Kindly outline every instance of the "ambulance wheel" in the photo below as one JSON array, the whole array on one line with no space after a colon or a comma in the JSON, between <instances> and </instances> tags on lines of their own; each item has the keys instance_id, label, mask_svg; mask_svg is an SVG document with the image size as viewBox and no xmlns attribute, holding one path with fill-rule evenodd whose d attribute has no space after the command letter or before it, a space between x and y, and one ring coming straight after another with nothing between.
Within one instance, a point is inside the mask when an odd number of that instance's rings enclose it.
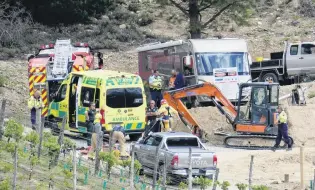
<instances>
[{"instance_id":1,"label":"ambulance wheel","mask_svg":"<svg viewBox=\"0 0 315 190\"><path fill-rule=\"evenodd\" d=\"M141 134L129 134L130 141L137 141L141 136Z\"/></svg>"}]
</instances>

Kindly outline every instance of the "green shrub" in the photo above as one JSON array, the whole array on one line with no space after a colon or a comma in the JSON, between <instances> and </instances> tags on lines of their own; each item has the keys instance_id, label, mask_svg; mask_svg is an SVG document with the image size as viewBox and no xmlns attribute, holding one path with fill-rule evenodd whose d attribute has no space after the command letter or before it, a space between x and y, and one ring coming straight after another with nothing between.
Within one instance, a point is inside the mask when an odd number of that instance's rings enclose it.
<instances>
[{"instance_id":1,"label":"green shrub","mask_svg":"<svg viewBox=\"0 0 315 190\"><path fill-rule=\"evenodd\" d=\"M1 75L0 76L0 87L4 87L7 81L7 78Z\"/></svg>"},{"instance_id":2,"label":"green shrub","mask_svg":"<svg viewBox=\"0 0 315 190\"><path fill-rule=\"evenodd\" d=\"M203 190L208 189L206 188L212 185L212 180L209 179L202 176L201 176L199 177L198 177L194 179L194 183L200 185L200 189Z\"/></svg>"},{"instance_id":3,"label":"green shrub","mask_svg":"<svg viewBox=\"0 0 315 190\"><path fill-rule=\"evenodd\" d=\"M264 185L256 185L252 187L252 190L269 190L269 187L268 187Z\"/></svg>"},{"instance_id":4,"label":"green shrub","mask_svg":"<svg viewBox=\"0 0 315 190\"><path fill-rule=\"evenodd\" d=\"M179 189L183 190L187 190L188 189L188 185L185 183L184 182L180 182L179 187Z\"/></svg>"},{"instance_id":5,"label":"green shrub","mask_svg":"<svg viewBox=\"0 0 315 190\"><path fill-rule=\"evenodd\" d=\"M131 2L128 6L128 10L134 12L136 12L140 10L140 5L141 7L140 3L136 2Z\"/></svg>"},{"instance_id":6,"label":"green shrub","mask_svg":"<svg viewBox=\"0 0 315 190\"><path fill-rule=\"evenodd\" d=\"M309 92L308 97L310 99L315 97L315 92Z\"/></svg>"},{"instance_id":7,"label":"green shrub","mask_svg":"<svg viewBox=\"0 0 315 190\"><path fill-rule=\"evenodd\" d=\"M154 18L153 19L153 15L147 12L142 12L144 13L140 13L140 15L138 17L138 22L137 20L138 25L143 26L144 26L148 25L152 23Z\"/></svg>"},{"instance_id":8,"label":"green shrub","mask_svg":"<svg viewBox=\"0 0 315 190\"><path fill-rule=\"evenodd\" d=\"M9 179L6 179L0 182L0 189L3 190L10 190L11 188L9 181Z\"/></svg>"},{"instance_id":9,"label":"green shrub","mask_svg":"<svg viewBox=\"0 0 315 190\"><path fill-rule=\"evenodd\" d=\"M12 119L8 119L10 120L6 123L6 127L4 132L4 136L8 138L8 143L12 137L17 143L20 139L22 139L24 129L22 125L14 120Z\"/></svg>"},{"instance_id":10,"label":"green shrub","mask_svg":"<svg viewBox=\"0 0 315 190\"><path fill-rule=\"evenodd\" d=\"M237 184L236 185L239 190L246 190L246 189L248 185L247 184L239 183Z\"/></svg>"}]
</instances>

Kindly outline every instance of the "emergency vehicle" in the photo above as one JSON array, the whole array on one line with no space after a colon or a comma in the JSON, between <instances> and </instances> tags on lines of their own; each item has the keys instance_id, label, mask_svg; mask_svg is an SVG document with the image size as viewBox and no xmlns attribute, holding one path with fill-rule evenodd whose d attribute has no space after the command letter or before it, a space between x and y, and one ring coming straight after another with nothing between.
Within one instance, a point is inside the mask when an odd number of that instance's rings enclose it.
<instances>
[{"instance_id":1,"label":"emergency vehicle","mask_svg":"<svg viewBox=\"0 0 315 190\"><path fill-rule=\"evenodd\" d=\"M103 131L108 134L112 129L112 125L120 124L124 126L126 132L132 140L137 140L141 135L145 128L145 111L147 106L144 100L146 99L144 88L141 77L138 75L116 71L104 70L94 70L92 71L74 72L69 74L67 77L62 83L56 95L49 106L48 117L50 122L59 124L53 126L53 130L58 130L62 121L63 117L67 118L66 128L72 132L83 133L87 133L85 112L89 109L89 105L94 102L96 106L96 109L99 109L102 116L101 122Z\"/></svg>"},{"instance_id":2,"label":"emergency vehicle","mask_svg":"<svg viewBox=\"0 0 315 190\"><path fill-rule=\"evenodd\" d=\"M146 44L137 48L138 54L138 62L139 74L146 82L151 74L151 70L158 70L161 75L168 79L171 75L171 70L178 69L181 71L185 78L186 85L193 85L206 82L210 82L216 85L230 101L238 103L238 86L240 83L251 82L250 68L251 60L246 41L242 39L230 38L212 38L210 39L192 39L185 41L181 40L175 41L170 41L163 43L158 42L156 43ZM192 98L194 106L197 106L201 103L206 103L211 101L210 99L204 96L197 96L196 98ZM166 87L168 82L166 79L165 83Z\"/></svg>"},{"instance_id":3,"label":"emergency vehicle","mask_svg":"<svg viewBox=\"0 0 315 190\"><path fill-rule=\"evenodd\" d=\"M41 45L39 50L37 54L28 57L28 67L29 87L30 97L34 94L35 89L41 90L41 96L43 101L46 106L42 110L42 116L46 117L48 112L48 105L51 100L51 96L57 91L61 83L70 72L75 71L80 71L92 69L94 68L94 58L93 53L91 49L87 43L77 43L72 45L70 40L57 40L55 44L51 43L46 45Z\"/></svg>"}]
</instances>

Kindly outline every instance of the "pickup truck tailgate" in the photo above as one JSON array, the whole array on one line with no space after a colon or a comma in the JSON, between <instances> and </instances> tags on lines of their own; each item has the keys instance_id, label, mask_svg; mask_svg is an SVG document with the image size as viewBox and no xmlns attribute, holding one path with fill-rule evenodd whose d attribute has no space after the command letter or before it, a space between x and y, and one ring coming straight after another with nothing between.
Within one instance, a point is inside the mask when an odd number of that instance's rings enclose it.
<instances>
[{"instance_id":1,"label":"pickup truck tailgate","mask_svg":"<svg viewBox=\"0 0 315 190\"><path fill-rule=\"evenodd\" d=\"M201 149L196 147L197 148L192 148L192 168L195 169L205 168L214 167L214 153L206 150ZM177 168L189 168L189 148L187 147L172 147L168 149L170 150L169 151L173 152L174 156L177 155L177 162L175 162L173 166Z\"/></svg>"}]
</instances>

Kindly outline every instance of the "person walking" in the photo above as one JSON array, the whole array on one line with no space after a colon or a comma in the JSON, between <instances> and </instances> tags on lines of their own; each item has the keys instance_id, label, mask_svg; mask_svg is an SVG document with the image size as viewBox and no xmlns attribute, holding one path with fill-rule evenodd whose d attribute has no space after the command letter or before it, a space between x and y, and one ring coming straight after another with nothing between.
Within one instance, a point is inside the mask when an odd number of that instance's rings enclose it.
<instances>
[{"instance_id":1,"label":"person walking","mask_svg":"<svg viewBox=\"0 0 315 190\"><path fill-rule=\"evenodd\" d=\"M164 126L162 130L160 131L167 132L172 131L171 126L171 122L172 114L174 114L178 112L175 109L168 105L167 101L164 99L162 99L161 102L161 108L160 106L158 113L159 111L159 113L162 118L163 126Z\"/></svg>"},{"instance_id":2,"label":"person walking","mask_svg":"<svg viewBox=\"0 0 315 190\"><path fill-rule=\"evenodd\" d=\"M176 78L174 82L175 89L179 89L184 87L185 83L184 81L184 77L182 73L181 73L179 69L177 69L176 72Z\"/></svg>"},{"instance_id":3,"label":"person walking","mask_svg":"<svg viewBox=\"0 0 315 190\"><path fill-rule=\"evenodd\" d=\"M158 108L160 107L160 102L163 98L162 93L162 78L159 74L157 70L154 70L154 76L149 78L149 85L150 89L151 99L155 101Z\"/></svg>"},{"instance_id":4,"label":"person walking","mask_svg":"<svg viewBox=\"0 0 315 190\"><path fill-rule=\"evenodd\" d=\"M176 72L177 71L173 70L171 72L172 75L169 80L169 85L168 86L169 90L174 90L175 88L175 84L174 84L176 77Z\"/></svg>"},{"instance_id":5,"label":"person walking","mask_svg":"<svg viewBox=\"0 0 315 190\"><path fill-rule=\"evenodd\" d=\"M41 110L41 109L45 107L45 106L42 100L40 91L39 90L35 90L34 95L29 98L28 103L28 108L30 109L31 115L31 119L32 129L35 130L36 130L36 118L37 120L36 112Z\"/></svg>"},{"instance_id":6,"label":"person walking","mask_svg":"<svg viewBox=\"0 0 315 190\"><path fill-rule=\"evenodd\" d=\"M95 103L91 103L89 107L89 110L85 112L86 121L87 133L87 145L90 146L91 146L91 142L92 134L94 130L94 123L96 111L95 107Z\"/></svg>"},{"instance_id":7,"label":"person walking","mask_svg":"<svg viewBox=\"0 0 315 190\"><path fill-rule=\"evenodd\" d=\"M279 148L280 143L283 137L285 143L288 145L288 150L290 150L292 149L292 145L293 143L289 137L288 134L287 116L286 112L285 112L284 108L280 107L279 107L278 111L279 111L278 126L278 134L276 140L276 142L273 148L271 149L274 151L278 148Z\"/></svg>"},{"instance_id":8,"label":"person walking","mask_svg":"<svg viewBox=\"0 0 315 190\"><path fill-rule=\"evenodd\" d=\"M125 136L126 136L125 131L123 126L119 125L115 125L113 129L112 136L112 147L117 141L119 142L120 152L120 157L127 157L129 156L127 152L126 153L125 144L126 141Z\"/></svg>"}]
</instances>

